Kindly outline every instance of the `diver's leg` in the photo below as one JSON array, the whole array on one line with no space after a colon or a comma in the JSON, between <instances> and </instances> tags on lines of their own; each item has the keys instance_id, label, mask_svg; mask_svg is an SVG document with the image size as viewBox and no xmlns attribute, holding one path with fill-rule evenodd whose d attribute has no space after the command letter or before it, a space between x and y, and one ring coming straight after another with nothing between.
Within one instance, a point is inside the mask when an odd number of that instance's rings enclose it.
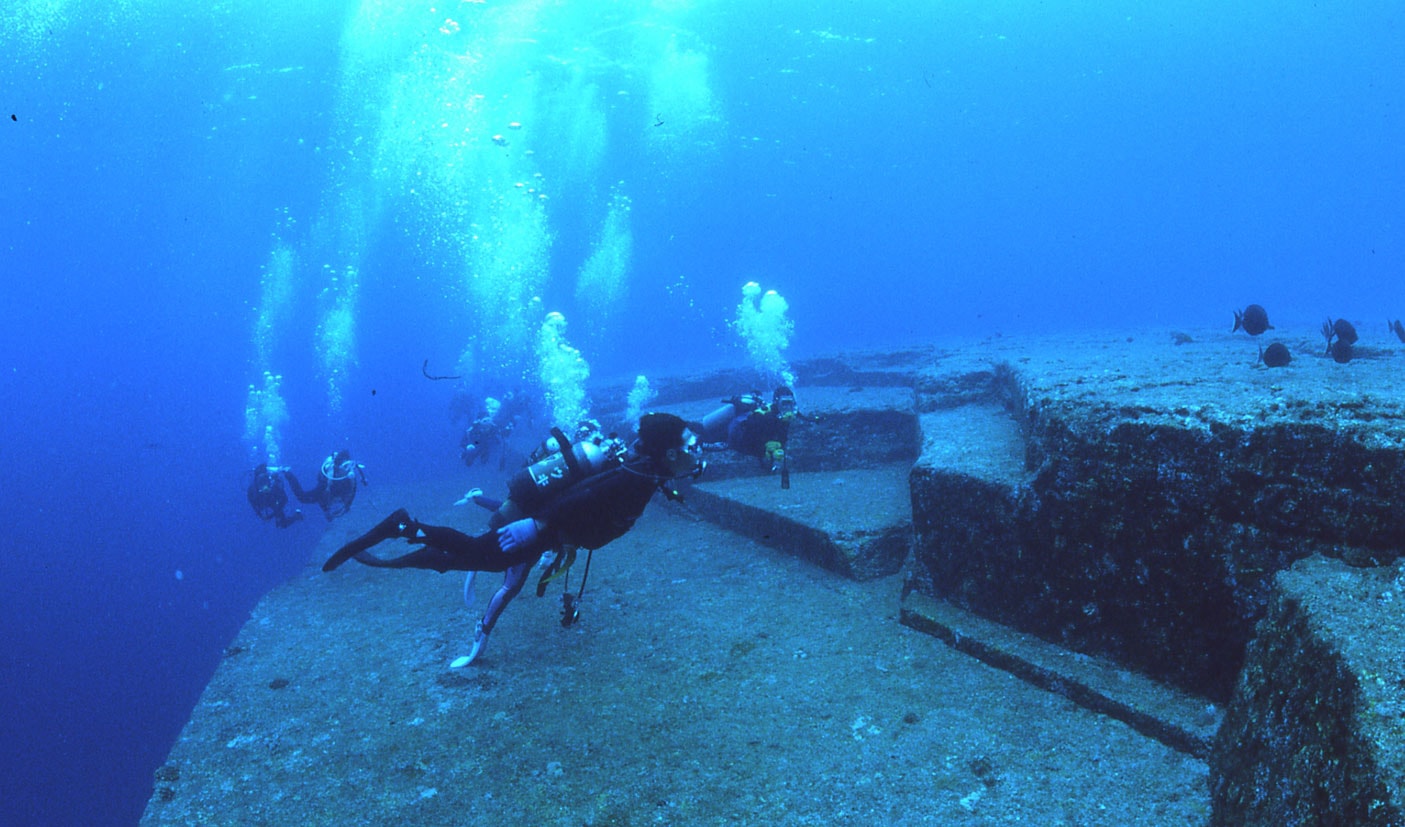
<instances>
[{"instance_id":1,"label":"diver's leg","mask_svg":"<svg viewBox=\"0 0 1405 827\"><path fill-rule=\"evenodd\" d=\"M364 550L354 554L353 559L362 564L381 568L411 568L431 570L443 573L452 570L463 570L462 566L458 565L459 560L455 555L443 549L430 546L425 546L401 556L387 559L379 558Z\"/></svg>"},{"instance_id":2,"label":"diver's leg","mask_svg":"<svg viewBox=\"0 0 1405 827\"><path fill-rule=\"evenodd\" d=\"M490 633L507 605L523 588L532 565L529 561L518 564L507 570L503 584L495 594L486 610L483 618L476 623L471 649L468 655L457 658L450 664L450 668L461 668L473 662L484 650Z\"/></svg>"},{"instance_id":3,"label":"diver's leg","mask_svg":"<svg viewBox=\"0 0 1405 827\"><path fill-rule=\"evenodd\" d=\"M522 563L512 567L506 571L503 584L494 595L485 611L482 622L483 631L485 635L491 633L503 611L511 600L520 593L526 582L532 565L531 563Z\"/></svg>"},{"instance_id":4,"label":"diver's leg","mask_svg":"<svg viewBox=\"0 0 1405 827\"><path fill-rule=\"evenodd\" d=\"M421 548L395 558L384 559L375 557L368 550L375 542L365 543L366 537L360 538L342 549L324 566L324 571L336 566L353 557L362 564L385 568L417 568L433 570L442 573L449 571L503 571L524 561L529 562L538 555L529 548L525 550L502 551L495 533L491 531L472 537L450 528L439 526L426 526L407 519L394 526L397 533L390 535L425 545Z\"/></svg>"},{"instance_id":5,"label":"diver's leg","mask_svg":"<svg viewBox=\"0 0 1405 827\"><path fill-rule=\"evenodd\" d=\"M500 502L496 510L489 518L488 527L493 530L499 529L511 522L521 519L524 515L518 504L509 498Z\"/></svg>"},{"instance_id":6,"label":"diver's leg","mask_svg":"<svg viewBox=\"0 0 1405 827\"><path fill-rule=\"evenodd\" d=\"M294 474L289 470L282 472L283 478L287 481L292 490L294 495L299 502L306 503L317 502L316 490L310 492L303 488Z\"/></svg>"},{"instance_id":7,"label":"diver's leg","mask_svg":"<svg viewBox=\"0 0 1405 827\"><path fill-rule=\"evenodd\" d=\"M468 550L474 548L479 539L450 527L442 526L428 525L411 521L403 536L412 542L423 543L447 549L452 552L458 549Z\"/></svg>"},{"instance_id":8,"label":"diver's leg","mask_svg":"<svg viewBox=\"0 0 1405 827\"><path fill-rule=\"evenodd\" d=\"M395 511L367 532L340 548L323 566L323 571L331 571L353 557L358 555L377 544L386 540L403 536L415 524L404 508Z\"/></svg>"}]
</instances>

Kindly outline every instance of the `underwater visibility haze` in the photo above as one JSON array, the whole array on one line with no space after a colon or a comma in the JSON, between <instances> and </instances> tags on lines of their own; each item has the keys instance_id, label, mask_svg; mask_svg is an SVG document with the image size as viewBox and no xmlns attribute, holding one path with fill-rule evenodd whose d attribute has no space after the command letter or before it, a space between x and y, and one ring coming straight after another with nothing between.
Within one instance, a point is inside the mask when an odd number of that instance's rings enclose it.
<instances>
[{"instance_id":1,"label":"underwater visibility haze","mask_svg":"<svg viewBox=\"0 0 1405 827\"><path fill-rule=\"evenodd\" d=\"M313 470L330 451L349 446L375 484L460 473L453 394L527 393L567 424L588 408L587 382L671 374L718 364L755 365L759 383L781 380L803 354L1053 330L1230 327L1232 310L1261 302L1280 328L1341 316L1373 324L1405 314L1401 195L1405 187L1405 9L1396 4L912 2L546 2L542 0L215 2L10 0L0 12L0 422L0 518L0 819L9 824L135 824L163 759L226 647L260 596L301 569L326 524L317 514L284 531L254 518L245 499L246 471L259 462Z\"/></svg>"}]
</instances>

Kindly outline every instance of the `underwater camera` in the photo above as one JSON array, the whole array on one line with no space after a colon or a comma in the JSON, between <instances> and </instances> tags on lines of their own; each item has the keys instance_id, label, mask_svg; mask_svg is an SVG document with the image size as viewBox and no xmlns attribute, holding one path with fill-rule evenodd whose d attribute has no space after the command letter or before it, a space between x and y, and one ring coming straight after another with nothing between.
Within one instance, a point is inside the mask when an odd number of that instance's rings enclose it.
<instances>
[{"instance_id":1,"label":"underwater camera","mask_svg":"<svg viewBox=\"0 0 1405 827\"><path fill-rule=\"evenodd\" d=\"M567 629L579 618L579 603L576 597L568 592L562 594L562 610L561 625Z\"/></svg>"}]
</instances>

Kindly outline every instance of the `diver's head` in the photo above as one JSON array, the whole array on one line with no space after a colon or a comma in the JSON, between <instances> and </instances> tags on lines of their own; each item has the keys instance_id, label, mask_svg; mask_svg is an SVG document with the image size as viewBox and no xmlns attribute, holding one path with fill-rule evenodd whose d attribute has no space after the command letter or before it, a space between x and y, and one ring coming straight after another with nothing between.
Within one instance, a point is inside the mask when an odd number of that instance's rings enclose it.
<instances>
[{"instance_id":1,"label":"diver's head","mask_svg":"<svg viewBox=\"0 0 1405 827\"><path fill-rule=\"evenodd\" d=\"M267 494L273 491L275 484L275 478L268 468L267 463L261 463L254 469L251 489L255 489L262 494Z\"/></svg>"},{"instance_id":2,"label":"diver's head","mask_svg":"<svg viewBox=\"0 0 1405 827\"><path fill-rule=\"evenodd\" d=\"M572 441L577 443L584 442L593 442L598 440L602 435L602 429L598 420L593 418L587 418L581 420L577 425L574 433L572 437Z\"/></svg>"},{"instance_id":3,"label":"diver's head","mask_svg":"<svg viewBox=\"0 0 1405 827\"><path fill-rule=\"evenodd\" d=\"M682 476L695 472L699 466L700 446L696 435L686 428L686 423L680 417L667 413L649 413L641 417L638 430L639 436L635 444L636 452L653 460L669 478Z\"/></svg>"},{"instance_id":4,"label":"diver's head","mask_svg":"<svg viewBox=\"0 0 1405 827\"><path fill-rule=\"evenodd\" d=\"M772 405L774 412L779 416L794 415L797 411L797 406L793 391L788 386L779 386L774 390Z\"/></svg>"},{"instance_id":5,"label":"diver's head","mask_svg":"<svg viewBox=\"0 0 1405 827\"><path fill-rule=\"evenodd\" d=\"M351 460L349 450L341 449L328 457L324 462L321 471L322 476L333 482L348 478L356 471L356 463Z\"/></svg>"}]
</instances>

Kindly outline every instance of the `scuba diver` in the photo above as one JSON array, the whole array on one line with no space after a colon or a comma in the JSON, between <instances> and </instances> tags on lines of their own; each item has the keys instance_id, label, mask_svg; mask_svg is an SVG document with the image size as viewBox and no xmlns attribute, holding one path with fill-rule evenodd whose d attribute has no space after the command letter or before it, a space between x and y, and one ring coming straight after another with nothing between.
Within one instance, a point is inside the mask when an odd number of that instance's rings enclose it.
<instances>
[{"instance_id":1,"label":"scuba diver","mask_svg":"<svg viewBox=\"0 0 1405 827\"><path fill-rule=\"evenodd\" d=\"M263 520L272 520L278 528L285 528L303 519L302 510L295 510L291 516L285 512L288 502L288 496L280 476L285 469L275 467L271 468L265 463L261 463L251 471L251 478L247 488L247 498L255 513Z\"/></svg>"},{"instance_id":2,"label":"scuba diver","mask_svg":"<svg viewBox=\"0 0 1405 827\"><path fill-rule=\"evenodd\" d=\"M771 472L781 471L783 487L788 487L789 468L785 449L791 422L799 416L794 395L789 387L781 386L775 389L771 403L765 403L758 391L721 401L722 405L697 423L688 426L696 431L707 448L715 450L725 448L747 456L756 457Z\"/></svg>"},{"instance_id":3,"label":"scuba diver","mask_svg":"<svg viewBox=\"0 0 1405 827\"><path fill-rule=\"evenodd\" d=\"M363 485L367 484L363 465L352 460L348 451L343 449L325 458L320 470L317 485L311 490L304 489L291 471L285 469L284 473L298 501L302 503L316 503L329 521L348 512L356 494L358 481Z\"/></svg>"},{"instance_id":4,"label":"scuba diver","mask_svg":"<svg viewBox=\"0 0 1405 827\"><path fill-rule=\"evenodd\" d=\"M507 438L511 433L511 424L501 428L489 415L483 415L473 421L465 431L460 440L460 457L466 466L471 466L480 460L486 460L487 456L495 451L499 453L499 465L506 459L502 452Z\"/></svg>"},{"instance_id":5,"label":"scuba diver","mask_svg":"<svg viewBox=\"0 0 1405 827\"><path fill-rule=\"evenodd\" d=\"M483 407L465 430L460 440L460 457L466 466L471 466L495 451L499 453L499 471L506 462L505 450L508 437L512 434L517 415L515 395L509 392L504 399L513 404L513 409L505 411L504 403L490 396L484 400Z\"/></svg>"},{"instance_id":6,"label":"scuba diver","mask_svg":"<svg viewBox=\"0 0 1405 827\"><path fill-rule=\"evenodd\" d=\"M557 429L528 456L523 468L508 481L508 499L500 500L487 497L479 487L471 490L454 505L472 503L493 512L488 521L489 530L496 530L525 516L524 504L542 501L571 482L566 479L573 471L561 445L569 447L579 473L588 476L620 462L627 452L626 444L614 434L604 435L597 419L581 420L570 439ZM451 663L451 669L466 666L480 654L490 632L506 606L525 586L533 564L529 561L514 565L505 571L503 584L494 595L475 630L473 646L469 654ZM563 543L544 550L536 564L542 571L536 589L538 597L544 596L548 584L559 576L567 575L577 556L577 545ZM583 594L589 570L589 561L576 596L570 594L567 580L563 598L562 626L569 626L579 617L578 601ZM464 582L464 604L473 606L473 588L477 571L469 571Z\"/></svg>"},{"instance_id":7,"label":"scuba diver","mask_svg":"<svg viewBox=\"0 0 1405 827\"><path fill-rule=\"evenodd\" d=\"M697 440L680 417L666 413L649 413L639 419L638 437L626 451L608 440L571 442L557 429L553 435L560 450L518 472L509 483L509 498L499 506L486 533L472 537L449 527L426 525L413 520L405 509L397 510L366 533L340 548L322 567L328 573L352 558L365 565L386 568L415 568L439 571L500 571L508 573L476 626L471 653L452 662L451 669L468 665L480 654L506 605L523 588L532 565L548 551L557 550L536 587L541 597L549 581L569 569L577 548L598 549L628 532L657 491L672 499L679 498L669 482L682 476L695 476L702 471ZM376 557L368 550L380 543L398 537L422 547L391 559ZM567 627L577 619L579 595L563 594L562 624ZM580 590L590 570L588 556Z\"/></svg>"}]
</instances>

